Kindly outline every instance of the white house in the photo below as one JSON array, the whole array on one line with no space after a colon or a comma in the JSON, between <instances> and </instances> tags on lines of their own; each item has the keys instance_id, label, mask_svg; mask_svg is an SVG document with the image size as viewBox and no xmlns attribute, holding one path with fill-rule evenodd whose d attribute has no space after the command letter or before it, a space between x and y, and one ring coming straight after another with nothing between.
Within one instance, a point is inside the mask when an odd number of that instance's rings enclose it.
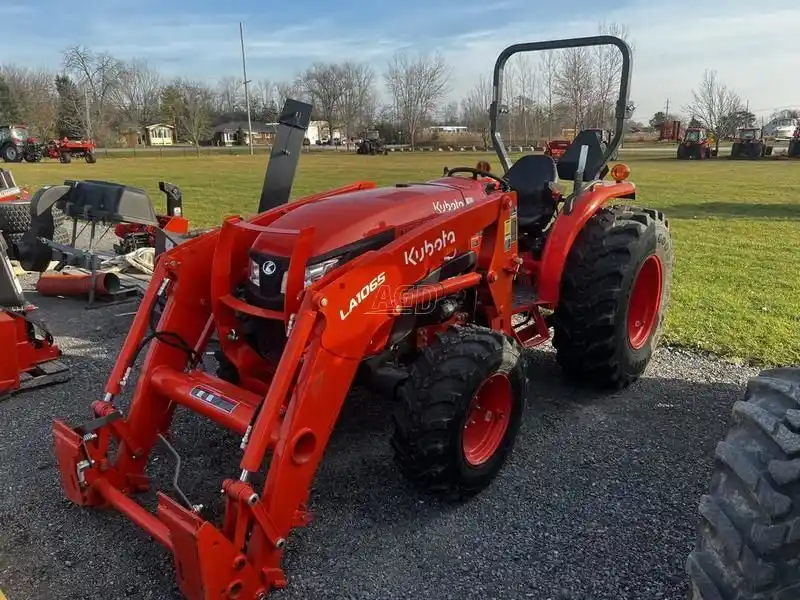
<instances>
[{"instance_id":1,"label":"white house","mask_svg":"<svg viewBox=\"0 0 800 600\"><path fill-rule=\"evenodd\" d=\"M157 123L149 125L144 128L145 133L144 138L145 145L150 146L158 146L173 145L175 141L174 138L174 127L170 125L161 123Z\"/></svg>"}]
</instances>

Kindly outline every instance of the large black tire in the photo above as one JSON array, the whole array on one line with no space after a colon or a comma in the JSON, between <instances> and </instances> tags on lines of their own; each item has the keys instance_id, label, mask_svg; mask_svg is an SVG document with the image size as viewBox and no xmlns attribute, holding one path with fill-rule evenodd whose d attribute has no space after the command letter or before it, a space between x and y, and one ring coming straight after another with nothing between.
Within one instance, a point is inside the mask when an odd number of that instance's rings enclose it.
<instances>
[{"instance_id":1,"label":"large black tire","mask_svg":"<svg viewBox=\"0 0 800 600\"><path fill-rule=\"evenodd\" d=\"M715 465L709 493L702 497L699 507L700 519L695 549L688 557L686 568L691 580L692 600L781 600L800 597L800 368L784 368L765 371L748 383L745 401L737 402L733 408L735 422L724 441L716 446Z\"/></svg>"},{"instance_id":2,"label":"large black tire","mask_svg":"<svg viewBox=\"0 0 800 600\"><path fill-rule=\"evenodd\" d=\"M16 233L22 233L28 230L30 226L30 202L26 200L17 200L15 201L6 201L0 202L0 230L7 234Z\"/></svg>"},{"instance_id":3,"label":"large black tire","mask_svg":"<svg viewBox=\"0 0 800 600\"><path fill-rule=\"evenodd\" d=\"M18 201L10 201L0 202L0 230L8 234L23 233L29 230L31 226L31 214L30 201L26 200L20 200ZM65 217L64 213L56 207L52 208L53 223L56 235L61 233L59 231L66 233L64 229ZM55 236L53 240L58 241Z\"/></svg>"},{"instance_id":4,"label":"large black tire","mask_svg":"<svg viewBox=\"0 0 800 600\"><path fill-rule=\"evenodd\" d=\"M1 147L0 148L0 158L7 163L17 163L22 161L22 152L20 148L13 143L8 142Z\"/></svg>"},{"instance_id":5,"label":"large black tire","mask_svg":"<svg viewBox=\"0 0 800 600\"><path fill-rule=\"evenodd\" d=\"M800 139L792 139L789 143L787 152L787 156L791 158L795 158L800 157Z\"/></svg>"},{"instance_id":6,"label":"large black tire","mask_svg":"<svg viewBox=\"0 0 800 600\"><path fill-rule=\"evenodd\" d=\"M514 444L525 406L527 389L526 362L521 346L502 333L474 326L450 328L424 349L413 365L409 377L400 388L394 417L394 434L392 439L395 461L403 475L418 487L450 500L461 500L475 495L488 486L504 465ZM483 437L474 425L484 423L494 435ZM486 411L479 420L473 408Z\"/></svg>"},{"instance_id":7,"label":"large black tire","mask_svg":"<svg viewBox=\"0 0 800 600\"><path fill-rule=\"evenodd\" d=\"M677 158L683 160L685 160L689 158L688 149L685 145L682 144L678 146L677 153Z\"/></svg>"},{"instance_id":8,"label":"large black tire","mask_svg":"<svg viewBox=\"0 0 800 600\"><path fill-rule=\"evenodd\" d=\"M71 153L67 152L61 152L59 156L59 161L63 164L67 164L71 163L72 157Z\"/></svg>"},{"instance_id":9,"label":"large black tire","mask_svg":"<svg viewBox=\"0 0 800 600\"><path fill-rule=\"evenodd\" d=\"M86 153L84 158L85 158L86 163L91 164L93 164L97 162L97 160L96 155L92 152L91 151Z\"/></svg>"},{"instance_id":10,"label":"large black tire","mask_svg":"<svg viewBox=\"0 0 800 600\"><path fill-rule=\"evenodd\" d=\"M557 351L557 359L567 379L605 389L622 389L638 379L646 368L658 343L669 302L674 254L667 220L660 211L623 206L603 207L586 223L571 248L562 277L560 300L551 318L554 331L553 345ZM641 322L628 323L637 316L642 316Z\"/></svg>"}]
</instances>

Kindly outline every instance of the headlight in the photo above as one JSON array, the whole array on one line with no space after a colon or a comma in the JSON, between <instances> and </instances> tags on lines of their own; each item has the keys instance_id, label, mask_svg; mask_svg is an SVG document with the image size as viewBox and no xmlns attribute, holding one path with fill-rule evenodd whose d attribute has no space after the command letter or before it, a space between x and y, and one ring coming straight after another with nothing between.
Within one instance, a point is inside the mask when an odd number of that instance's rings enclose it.
<instances>
[{"instance_id":1,"label":"headlight","mask_svg":"<svg viewBox=\"0 0 800 600\"><path fill-rule=\"evenodd\" d=\"M260 264L250 258L249 281L256 286L260 286Z\"/></svg>"},{"instance_id":2,"label":"headlight","mask_svg":"<svg viewBox=\"0 0 800 600\"><path fill-rule=\"evenodd\" d=\"M304 289L307 288L316 281L320 279L328 272L334 268L339 262L340 258L333 258L310 266L306 268L304 276ZM281 285L281 293L285 294L286 290L288 271L283 274Z\"/></svg>"}]
</instances>

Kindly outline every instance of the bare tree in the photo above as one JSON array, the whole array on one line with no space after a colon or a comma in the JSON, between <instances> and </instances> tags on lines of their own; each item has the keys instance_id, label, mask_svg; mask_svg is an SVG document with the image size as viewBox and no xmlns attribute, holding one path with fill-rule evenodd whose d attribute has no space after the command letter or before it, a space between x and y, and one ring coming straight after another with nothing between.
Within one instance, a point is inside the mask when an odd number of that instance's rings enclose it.
<instances>
[{"instance_id":1,"label":"bare tree","mask_svg":"<svg viewBox=\"0 0 800 600\"><path fill-rule=\"evenodd\" d=\"M529 144L531 117L533 110L533 103L535 74L528 54L519 54L514 58L515 62L514 74L516 79L515 83L516 95L513 99L513 108L515 112L514 127L517 138L522 134L522 140L525 145Z\"/></svg>"},{"instance_id":2,"label":"bare tree","mask_svg":"<svg viewBox=\"0 0 800 600\"><path fill-rule=\"evenodd\" d=\"M429 55L421 54L414 58L409 58L405 53L398 53L392 58L385 75L387 89L394 102L400 122L408 134L412 150L420 129L433 112L438 104L447 93L450 80L450 71L442 55Z\"/></svg>"},{"instance_id":3,"label":"bare tree","mask_svg":"<svg viewBox=\"0 0 800 600\"><path fill-rule=\"evenodd\" d=\"M560 57L559 68L555 75L555 91L559 100L570 106L572 126L577 130L584 128L587 114L592 97L593 79L593 73L592 56L586 47L580 48L570 48L564 51Z\"/></svg>"},{"instance_id":4,"label":"bare tree","mask_svg":"<svg viewBox=\"0 0 800 600\"><path fill-rule=\"evenodd\" d=\"M550 50L543 53L541 61L542 83L542 95L547 111L547 123L548 121L547 133L548 139L553 139L554 113L554 107L556 99L556 88L558 69L558 61L557 56L554 51Z\"/></svg>"},{"instance_id":5,"label":"bare tree","mask_svg":"<svg viewBox=\"0 0 800 600\"><path fill-rule=\"evenodd\" d=\"M162 86L162 80L158 71L146 61L135 59L124 65L120 73L118 84L114 89L113 98L121 117L130 125L142 127L152 124L154 120L158 118L160 108L159 104Z\"/></svg>"},{"instance_id":6,"label":"bare tree","mask_svg":"<svg viewBox=\"0 0 800 600\"><path fill-rule=\"evenodd\" d=\"M174 91L174 108L176 112L178 126L182 135L195 146L198 157L200 153L199 147L201 140L205 139L209 132L214 95L214 92L201 82L185 80L177 80L170 85L169 89Z\"/></svg>"},{"instance_id":7,"label":"bare tree","mask_svg":"<svg viewBox=\"0 0 800 600\"><path fill-rule=\"evenodd\" d=\"M372 96L374 84L374 71L367 65L348 62L340 66L340 71L342 91L338 104L338 113L339 121L344 129L345 138L349 140L362 118L366 107Z\"/></svg>"},{"instance_id":8,"label":"bare tree","mask_svg":"<svg viewBox=\"0 0 800 600\"><path fill-rule=\"evenodd\" d=\"M593 46L592 53L593 71L590 113L589 118L591 126L605 128L612 122L616 97L615 93L619 88L622 70L623 56L615 46ZM626 27L618 23L600 23L598 33L602 35L612 35L627 41L629 37L629 33Z\"/></svg>"},{"instance_id":9,"label":"bare tree","mask_svg":"<svg viewBox=\"0 0 800 600\"><path fill-rule=\"evenodd\" d=\"M345 71L341 65L324 63L315 63L300 76L299 85L314 106L318 115L327 123L331 140L338 123L339 110L346 91Z\"/></svg>"},{"instance_id":10,"label":"bare tree","mask_svg":"<svg viewBox=\"0 0 800 600\"><path fill-rule=\"evenodd\" d=\"M275 100L275 83L269 79L261 79L256 84L256 95L259 102L264 106L270 106Z\"/></svg>"},{"instance_id":11,"label":"bare tree","mask_svg":"<svg viewBox=\"0 0 800 600\"><path fill-rule=\"evenodd\" d=\"M105 135L108 123L109 111L117 84L118 85L123 66L122 62L107 53L95 53L82 46L74 46L67 49L63 55L63 63L66 70L76 81L79 87L83 89L88 105L89 120L85 123L86 137L91 138L95 135Z\"/></svg>"},{"instance_id":12,"label":"bare tree","mask_svg":"<svg viewBox=\"0 0 800 600\"><path fill-rule=\"evenodd\" d=\"M706 70L698 89L692 91L692 102L684 108L685 112L690 115L714 136L716 149L718 152L720 139L736 132L731 130L733 121L729 116L744 110L744 105L740 97L737 93L720 82L716 71Z\"/></svg>"},{"instance_id":13,"label":"bare tree","mask_svg":"<svg viewBox=\"0 0 800 600\"><path fill-rule=\"evenodd\" d=\"M287 99L302 100L305 98L299 85L295 82L285 82L278 82L275 86L275 98L278 110L281 111Z\"/></svg>"},{"instance_id":14,"label":"bare tree","mask_svg":"<svg viewBox=\"0 0 800 600\"><path fill-rule=\"evenodd\" d=\"M463 119L469 130L479 132L485 149L489 147L491 142L489 110L492 100L492 87L490 82L486 78L481 77L472 89L467 97L462 103Z\"/></svg>"},{"instance_id":15,"label":"bare tree","mask_svg":"<svg viewBox=\"0 0 800 600\"><path fill-rule=\"evenodd\" d=\"M54 132L58 111L58 96L52 74L44 70L36 70L10 65L0 66L0 78L5 80L19 113L18 118L29 125L33 134L42 138L51 136Z\"/></svg>"},{"instance_id":16,"label":"bare tree","mask_svg":"<svg viewBox=\"0 0 800 600\"><path fill-rule=\"evenodd\" d=\"M244 90L242 78L238 77L226 76L219 80L216 90L216 108L218 112L229 114L244 111Z\"/></svg>"}]
</instances>

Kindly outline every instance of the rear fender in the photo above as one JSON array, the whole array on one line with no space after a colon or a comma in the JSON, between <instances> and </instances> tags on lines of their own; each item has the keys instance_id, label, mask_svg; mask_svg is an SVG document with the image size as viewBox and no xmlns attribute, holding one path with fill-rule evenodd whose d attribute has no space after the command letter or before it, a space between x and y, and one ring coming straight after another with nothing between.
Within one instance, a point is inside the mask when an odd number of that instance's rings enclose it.
<instances>
[{"instance_id":1,"label":"rear fender","mask_svg":"<svg viewBox=\"0 0 800 600\"><path fill-rule=\"evenodd\" d=\"M610 200L623 198L628 199L635 199L636 195L635 185L630 182L597 182L577 199L570 214L561 213L554 222L544 247L538 284L539 303L554 306L559 302L561 280L568 256L574 242L581 230L591 217Z\"/></svg>"}]
</instances>

